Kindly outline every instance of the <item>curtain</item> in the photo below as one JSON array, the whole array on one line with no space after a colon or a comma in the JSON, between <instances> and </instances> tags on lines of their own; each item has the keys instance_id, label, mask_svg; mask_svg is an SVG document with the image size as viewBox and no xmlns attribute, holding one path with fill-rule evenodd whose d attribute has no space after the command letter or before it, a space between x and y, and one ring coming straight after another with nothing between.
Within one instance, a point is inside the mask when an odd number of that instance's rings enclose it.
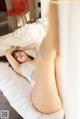
<instances>
[{"instance_id":1,"label":"curtain","mask_svg":"<svg viewBox=\"0 0 80 119\"><path fill-rule=\"evenodd\" d=\"M64 4L60 4L59 7L59 19L60 29L59 27L60 35L60 41L61 57L61 74L62 88L64 100L64 105L65 115L66 119L79 119L80 117L80 52L79 54L80 50L80 3L78 0L74 3L72 0L73 3Z\"/></svg>"}]
</instances>

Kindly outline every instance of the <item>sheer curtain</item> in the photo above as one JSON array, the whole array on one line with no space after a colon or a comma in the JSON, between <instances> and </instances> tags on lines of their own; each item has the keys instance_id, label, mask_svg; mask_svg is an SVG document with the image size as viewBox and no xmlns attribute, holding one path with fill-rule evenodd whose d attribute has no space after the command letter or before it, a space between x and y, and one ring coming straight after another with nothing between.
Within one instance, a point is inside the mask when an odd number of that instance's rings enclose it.
<instances>
[{"instance_id":1,"label":"sheer curtain","mask_svg":"<svg viewBox=\"0 0 80 119\"><path fill-rule=\"evenodd\" d=\"M61 77L62 83L63 92L64 100L64 107L65 111L66 119L79 119L80 117L80 52L79 54L80 50L80 2L78 0L74 3L72 0L73 3L64 4L60 4L59 7L59 14L60 30L60 38L61 54L61 73L62 79Z\"/></svg>"}]
</instances>

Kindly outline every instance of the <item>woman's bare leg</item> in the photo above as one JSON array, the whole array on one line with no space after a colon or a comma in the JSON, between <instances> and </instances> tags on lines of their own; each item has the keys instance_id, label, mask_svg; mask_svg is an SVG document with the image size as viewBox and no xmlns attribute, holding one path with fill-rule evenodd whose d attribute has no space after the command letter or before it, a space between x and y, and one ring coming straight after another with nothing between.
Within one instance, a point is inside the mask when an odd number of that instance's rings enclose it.
<instances>
[{"instance_id":1,"label":"woman's bare leg","mask_svg":"<svg viewBox=\"0 0 80 119\"><path fill-rule=\"evenodd\" d=\"M40 52L38 67L38 70L34 77L35 80L36 78L36 83L33 89L32 96L32 102L35 107L40 111L44 113L50 113L55 112L61 109L62 108L60 99L58 93L56 82L54 70L56 69L54 68L55 64L54 61L55 63L56 52L60 51L59 50L59 46L58 43L59 45L58 36L58 22L57 5L55 4L50 4L49 13L49 29L46 37L43 41L40 47L39 53Z\"/></svg>"},{"instance_id":2,"label":"woman's bare leg","mask_svg":"<svg viewBox=\"0 0 80 119\"><path fill-rule=\"evenodd\" d=\"M49 25L48 32L42 43L40 47L40 52L43 57L53 50L59 51L59 37L58 39L59 35L58 31L59 33L58 28L59 30L58 25L59 27L58 23L58 19L57 6L56 4L51 4L50 2L49 11Z\"/></svg>"},{"instance_id":3,"label":"woman's bare leg","mask_svg":"<svg viewBox=\"0 0 80 119\"><path fill-rule=\"evenodd\" d=\"M55 60L55 75L56 81L58 92L59 95L62 103L63 105L63 97L62 90L61 81L60 68L60 55L58 53Z\"/></svg>"}]
</instances>

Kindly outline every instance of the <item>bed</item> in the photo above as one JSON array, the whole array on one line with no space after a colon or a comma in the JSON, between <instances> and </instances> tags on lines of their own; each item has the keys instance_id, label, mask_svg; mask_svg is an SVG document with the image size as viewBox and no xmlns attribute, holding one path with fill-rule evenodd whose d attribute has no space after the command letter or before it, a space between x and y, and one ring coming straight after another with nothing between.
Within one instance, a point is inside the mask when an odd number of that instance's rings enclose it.
<instances>
[{"instance_id":1,"label":"bed","mask_svg":"<svg viewBox=\"0 0 80 119\"><path fill-rule=\"evenodd\" d=\"M25 119L57 119L63 119L64 115L64 113L63 109L56 113L48 115L47 114L43 114L35 110L30 102L31 102L31 98L30 94L31 88L27 81L23 78L17 74L9 67L8 63L0 63L0 88L2 91L4 95L8 100L11 106ZM28 45L32 43L37 42L39 46L45 36L47 31L48 25L47 19L45 16L44 18L37 20L35 23L26 25L17 30L10 34L3 36L0 37L0 56L2 56L4 55L4 51L12 45L19 45L23 46Z\"/></svg>"}]
</instances>

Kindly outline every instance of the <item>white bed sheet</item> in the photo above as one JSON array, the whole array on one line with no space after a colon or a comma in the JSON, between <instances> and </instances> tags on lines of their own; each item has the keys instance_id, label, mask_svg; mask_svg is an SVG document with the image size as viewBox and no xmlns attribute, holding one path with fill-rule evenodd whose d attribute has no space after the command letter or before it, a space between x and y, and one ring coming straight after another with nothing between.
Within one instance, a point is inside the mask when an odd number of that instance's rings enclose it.
<instances>
[{"instance_id":1,"label":"white bed sheet","mask_svg":"<svg viewBox=\"0 0 80 119\"><path fill-rule=\"evenodd\" d=\"M0 88L2 91L4 95L8 100L10 104L23 118L24 119L64 119L64 113L63 109L58 112L50 114L44 114L39 112L32 106L31 99L31 94L32 88L28 81L13 71L13 69L9 67L8 63L0 63Z\"/></svg>"},{"instance_id":2,"label":"white bed sheet","mask_svg":"<svg viewBox=\"0 0 80 119\"><path fill-rule=\"evenodd\" d=\"M11 106L25 119L63 119L64 115L64 111L62 110L59 111L59 112L52 114L43 114L35 110L32 105L31 100L31 87L29 83L23 78L17 74L6 64L0 63L0 88L3 92L3 93L8 100ZM38 44L40 44L42 40L45 36L47 29L47 24L48 26L47 20L45 23L45 17L42 21L42 19L38 21L37 22L32 24L26 25L23 27L15 31L15 32L5 36L0 37L0 55L4 55L4 52L9 46L14 45L27 45L33 42L38 42Z\"/></svg>"}]
</instances>

